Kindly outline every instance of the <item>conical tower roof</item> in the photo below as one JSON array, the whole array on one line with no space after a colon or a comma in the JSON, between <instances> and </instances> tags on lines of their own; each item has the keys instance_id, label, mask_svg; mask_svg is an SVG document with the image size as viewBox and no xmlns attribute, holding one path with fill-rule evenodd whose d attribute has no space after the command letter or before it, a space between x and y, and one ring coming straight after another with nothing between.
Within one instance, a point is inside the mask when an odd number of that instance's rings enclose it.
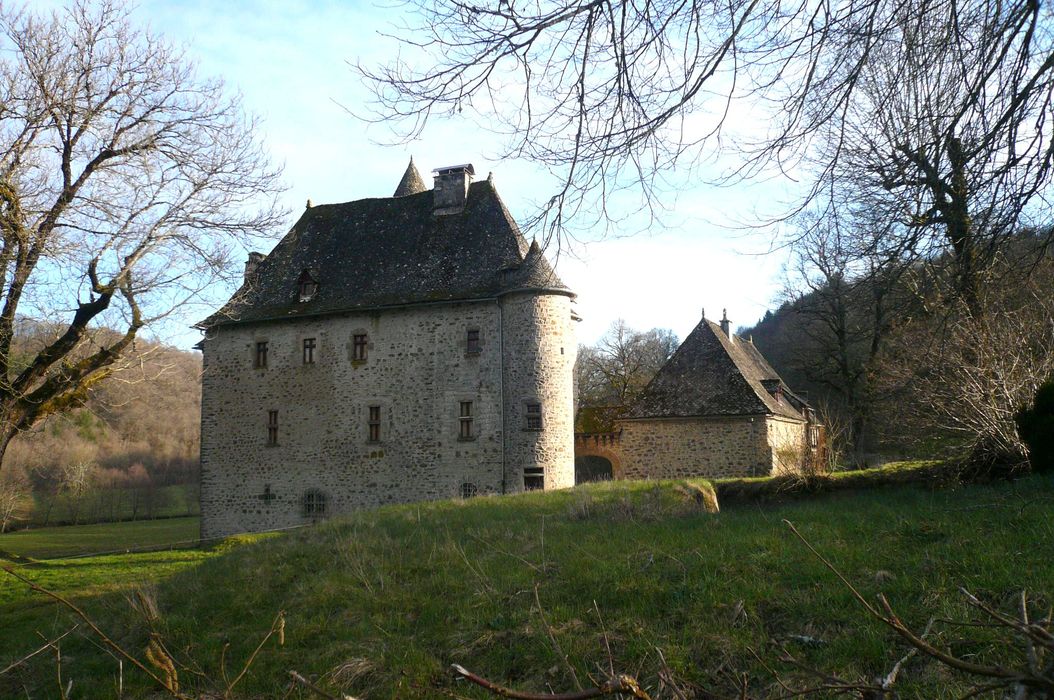
<instances>
[{"instance_id":1,"label":"conical tower roof","mask_svg":"<svg viewBox=\"0 0 1054 700\"><path fill-rule=\"evenodd\" d=\"M392 197L402 197L427 191L427 187L415 165L412 156L409 163Z\"/></svg>"}]
</instances>

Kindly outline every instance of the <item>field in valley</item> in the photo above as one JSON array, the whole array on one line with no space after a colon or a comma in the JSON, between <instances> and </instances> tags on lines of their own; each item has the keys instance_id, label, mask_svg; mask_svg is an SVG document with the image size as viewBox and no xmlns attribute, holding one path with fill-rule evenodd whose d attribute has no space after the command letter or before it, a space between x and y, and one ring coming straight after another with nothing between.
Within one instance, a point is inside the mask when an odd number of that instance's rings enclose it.
<instances>
[{"instance_id":1,"label":"field in valley","mask_svg":"<svg viewBox=\"0 0 1054 700\"><path fill-rule=\"evenodd\" d=\"M268 538L241 538L213 548L15 564L20 574L82 602L104 629L141 657L151 630L159 633L176 659L217 680L223 657L229 676L254 649L280 610L285 612L284 646L269 641L237 690L253 697L287 697L290 669L318 681L327 691L372 698L490 697L451 676L451 662L507 685L537 692L574 690L613 669L637 676L655 697L708 697L734 697L745 673L752 698L777 693L777 679L796 689L816 684L801 668L782 660L779 644L802 664L856 681L886 674L907 649L894 633L868 618L852 595L788 529L788 519L869 598L883 591L903 619L920 631L931 617L960 621L976 617L958 590L961 585L993 605L1012 612L1023 587L1044 611L1054 598L1054 479L1031 477L1016 481L934 490L915 484L865 491L837 492L778 505L727 505L719 515L705 512L691 483L620 482L585 486L566 491L389 507ZM57 635L73 626L71 616L9 576L0 581L0 668L42 644L38 634ZM74 679L78 697L113 697L118 663L78 630L63 641L64 677ZM975 661L1003 661L1012 652L986 627L937 624L932 638ZM898 686L907 696L954 697L965 692L965 679L917 657L905 664ZM0 697L32 687L53 691L54 659L43 655L0 678ZM159 616L149 623L131 612L126 595L138 586L156 603ZM124 665L124 687L140 693L148 687ZM186 689L202 682L186 670L179 676ZM0 539L0 550L12 551L10 540ZM41 541L36 556L53 545Z\"/></svg>"}]
</instances>

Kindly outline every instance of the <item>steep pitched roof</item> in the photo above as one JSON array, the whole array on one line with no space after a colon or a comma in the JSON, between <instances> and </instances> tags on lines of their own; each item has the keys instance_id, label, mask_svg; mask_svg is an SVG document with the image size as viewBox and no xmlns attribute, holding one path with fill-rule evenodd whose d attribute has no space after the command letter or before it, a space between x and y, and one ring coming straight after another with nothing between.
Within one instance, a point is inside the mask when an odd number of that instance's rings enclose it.
<instances>
[{"instance_id":1,"label":"steep pitched roof","mask_svg":"<svg viewBox=\"0 0 1054 700\"><path fill-rule=\"evenodd\" d=\"M412 157L392 197L401 197L413 194L417 194L428 190L427 186L415 165Z\"/></svg>"},{"instance_id":2,"label":"steep pitched roof","mask_svg":"<svg viewBox=\"0 0 1054 700\"><path fill-rule=\"evenodd\" d=\"M751 342L739 337L729 338L716 323L703 319L655 376L629 410L626 418L720 416L773 414L802 420L803 416L794 404L800 401L788 391L778 375ZM785 398L779 401L765 385L781 388Z\"/></svg>"},{"instance_id":3,"label":"steep pitched roof","mask_svg":"<svg viewBox=\"0 0 1054 700\"><path fill-rule=\"evenodd\" d=\"M415 303L490 298L524 288L574 296L551 269L540 250L530 248L489 180L471 184L463 212L457 214L434 217L432 191L392 198L366 199L341 204L319 205L309 208L223 308L198 325L205 327L230 323L268 320ZM318 290L308 301L299 301L297 280L306 269L318 282Z\"/></svg>"}]
</instances>

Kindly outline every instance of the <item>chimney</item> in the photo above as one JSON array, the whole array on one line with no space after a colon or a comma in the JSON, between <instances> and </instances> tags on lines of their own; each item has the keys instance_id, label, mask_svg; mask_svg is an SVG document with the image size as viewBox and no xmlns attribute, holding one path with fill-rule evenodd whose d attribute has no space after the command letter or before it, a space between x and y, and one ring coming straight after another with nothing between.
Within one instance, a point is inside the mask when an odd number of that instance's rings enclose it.
<instances>
[{"instance_id":1,"label":"chimney","mask_svg":"<svg viewBox=\"0 0 1054 700\"><path fill-rule=\"evenodd\" d=\"M475 171L471 164L463 164L434 169L434 184L433 195L434 199L433 214L437 216L461 213L464 208L468 192Z\"/></svg>"},{"instance_id":2,"label":"chimney","mask_svg":"<svg viewBox=\"0 0 1054 700\"><path fill-rule=\"evenodd\" d=\"M727 309L723 309L723 313L722 318L720 322L721 329L730 340L732 337L730 330L730 322L727 316Z\"/></svg>"},{"instance_id":3,"label":"chimney","mask_svg":"<svg viewBox=\"0 0 1054 700\"><path fill-rule=\"evenodd\" d=\"M259 265L266 257L266 255L259 252L249 252L247 261L245 262L244 275L244 281L247 282L254 276Z\"/></svg>"}]
</instances>

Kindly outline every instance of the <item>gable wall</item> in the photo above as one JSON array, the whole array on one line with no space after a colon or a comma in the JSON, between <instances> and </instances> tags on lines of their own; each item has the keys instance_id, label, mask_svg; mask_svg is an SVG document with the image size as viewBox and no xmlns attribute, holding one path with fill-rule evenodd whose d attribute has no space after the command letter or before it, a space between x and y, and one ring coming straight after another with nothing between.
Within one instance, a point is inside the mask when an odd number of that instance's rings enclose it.
<instances>
[{"instance_id":1,"label":"gable wall","mask_svg":"<svg viewBox=\"0 0 1054 700\"><path fill-rule=\"evenodd\" d=\"M806 426L803 422L775 416L768 416L766 420L767 440L771 455L771 474L776 475L781 475L801 472L804 464L806 441Z\"/></svg>"}]
</instances>

